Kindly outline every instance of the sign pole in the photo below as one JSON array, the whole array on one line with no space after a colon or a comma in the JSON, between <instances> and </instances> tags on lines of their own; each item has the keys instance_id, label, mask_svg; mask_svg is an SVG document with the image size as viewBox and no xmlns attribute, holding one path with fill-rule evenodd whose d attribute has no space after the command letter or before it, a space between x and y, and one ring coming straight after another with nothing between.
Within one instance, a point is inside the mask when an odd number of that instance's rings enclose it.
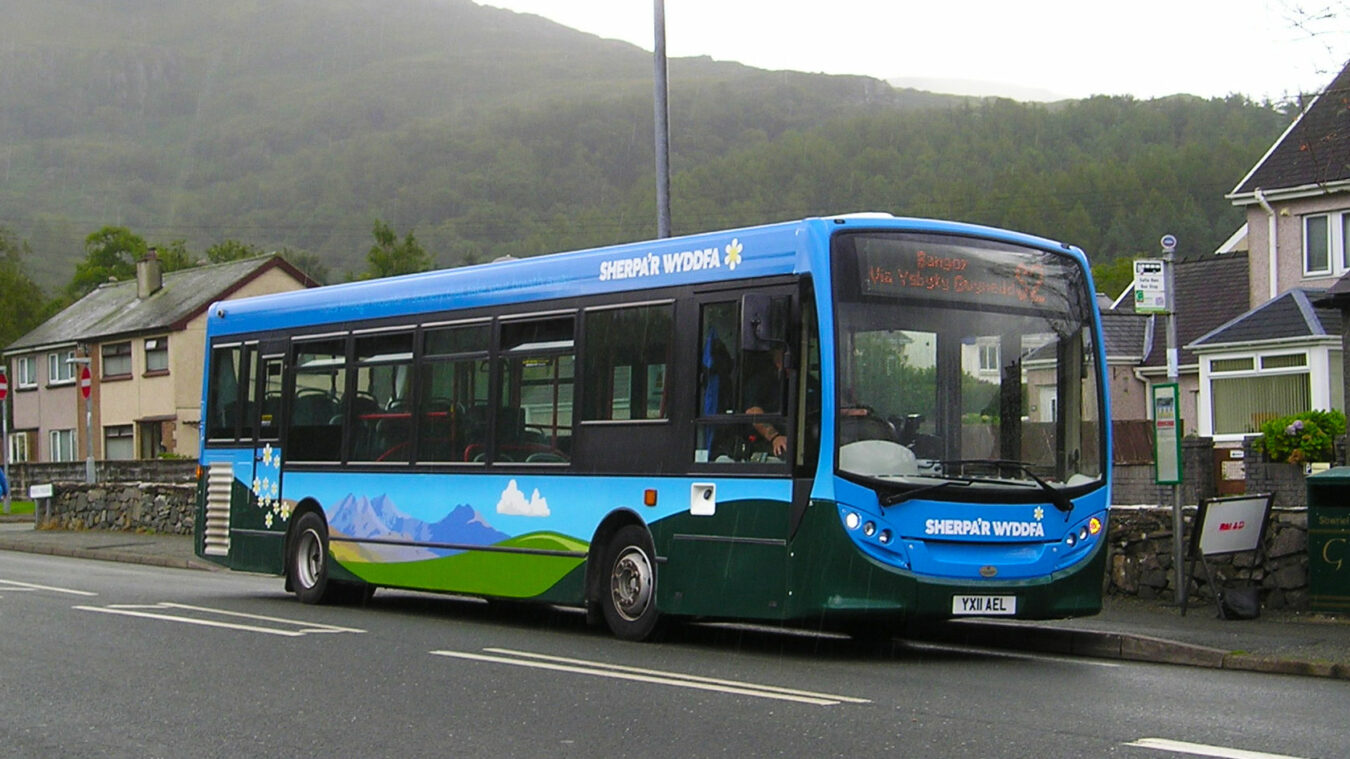
<instances>
[{"instance_id":1,"label":"sign pole","mask_svg":"<svg viewBox=\"0 0 1350 759\"><path fill-rule=\"evenodd\" d=\"M3 467L2 471L5 488L3 499L3 514L11 514L11 503L9 469L9 440L7 404L8 384L7 375L0 370L0 461Z\"/></svg>"},{"instance_id":2,"label":"sign pole","mask_svg":"<svg viewBox=\"0 0 1350 759\"><path fill-rule=\"evenodd\" d=\"M80 377L80 389L85 402L86 442L85 482L91 484L96 481L92 439L92 375L88 363L82 369Z\"/></svg>"},{"instance_id":3,"label":"sign pole","mask_svg":"<svg viewBox=\"0 0 1350 759\"><path fill-rule=\"evenodd\" d=\"M1178 427L1177 432L1177 448L1179 457L1182 414L1180 410L1179 373L1179 356L1176 323L1176 306L1174 272L1174 255L1177 244L1176 236L1165 234L1160 241L1164 257L1164 274L1166 282L1166 326L1167 348L1166 356L1168 381L1178 387L1176 401ZM1184 546L1183 536L1184 526L1181 498L1181 473L1179 465L1172 486L1172 516L1173 536L1174 598L1177 604L1183 603L1185 598Z\"/></svg>"}]
</instances>

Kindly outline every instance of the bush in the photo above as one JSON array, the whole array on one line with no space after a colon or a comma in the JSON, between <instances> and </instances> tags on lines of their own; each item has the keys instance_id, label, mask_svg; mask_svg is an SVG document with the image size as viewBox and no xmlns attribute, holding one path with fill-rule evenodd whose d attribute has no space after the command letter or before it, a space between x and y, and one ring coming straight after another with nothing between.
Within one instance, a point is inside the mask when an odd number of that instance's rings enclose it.
<instances>
[{"instance_id":1,"label":"bush","mask_svg":"<svg viewBox=\"0 0 1350 759\"><path fill-rule=\"evenodd\" d=\"M1272 461L1299 464L1311 462L1329 462L1333 459L1335 439L1346 432L1346 418L1344 412L1333 410L1329 411L1310 411L1291 416L1269 420L1261 426L1262 435L1253 441L1253 449L1264 454Z\"/></svg>"}]
</instances>

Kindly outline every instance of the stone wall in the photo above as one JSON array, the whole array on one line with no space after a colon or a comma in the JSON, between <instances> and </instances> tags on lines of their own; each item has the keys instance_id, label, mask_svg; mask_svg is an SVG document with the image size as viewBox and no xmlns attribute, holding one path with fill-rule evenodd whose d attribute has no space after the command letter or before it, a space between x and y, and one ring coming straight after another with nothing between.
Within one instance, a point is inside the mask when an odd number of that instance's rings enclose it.
<instances>
[{"instance_id":1,"label":"stone wall","mask_svg":"<svg viewBox=\"0 0 1350 759\"><path fill-rule=\"evenodd\" d=\"M1280 506L1277 499L1266 534L1262 554L1244 553L1213 557L1208 560L1220 584L1257 584L1260 588L1264 608L1307 609L1308 598L1307 512L1304 506ZM1108 528L1109 551L1106 593L1117 595L1171 599L1175 597L1171 508L1157 507L1115 507L1111 510ZM1213 589L1207 583L1203 567L1197 564L1189 594L1193 606L1214 601ZM1190 506L1183 508L1185 537L1189 539L1197 507Z\"/></svg>"},{"instance_id":2,"label":"stone wall","mask_svg":"<svg viewBox=\"0 0 1350 759\"><path fill-rule=\"evenodd\" d=\"M196 460L156 459L152 460L95 461L96 479L98 483L123 482L194 483L196 476ZM26 496L31 485L53 483L83 483L85 479L85 461L51 463L14 463L10 465L9 476L15 497Z\"/></svg>"},{"instance_id":3,"label":"stone wall","mask_svg":"<svg viewBox=\"0 0 1350 759\"><path fill-rule=\"evenodd\" d=\"M1156 485L1156 466L1151 462L1117 463L1113 466L1112 503L1116 504L1133 505L1166 505L1172 502L1172 485ZM1181 486L1182 503L1197 504L1201 498L1214 496L1217 492L1213 463L1213 441L1209 438L1185 438L1182 444L1182 466L1183 482Z\"/></svg>"},{"instance_id":4,"label":"stone wall","mask_svg":"<svg viewBox=\"0 0 1350 759\"><path fill-rule=\"evenodd\" d=\"M1251 445L1251 437L1244 442L1244 449L1247 493L1274 493L1276 506L1306 506L1306 484L1303 466L1286 463L1276 463L1267 461L1264 455L1253 451Z\"/></svg>"},{"instance_id":5,"label":"stone wall","mask_svg":"<svg viewBox=\"0 0 1350 759\"><path fill-rule=\"evenodd\" d=\"M37 503L35 526L39 529L147 531L162 533L190 535L193 531L196 485L161 483L113 483L89 485L81 483L55 483L53 497Z\"/></svg>"}]
</instances>

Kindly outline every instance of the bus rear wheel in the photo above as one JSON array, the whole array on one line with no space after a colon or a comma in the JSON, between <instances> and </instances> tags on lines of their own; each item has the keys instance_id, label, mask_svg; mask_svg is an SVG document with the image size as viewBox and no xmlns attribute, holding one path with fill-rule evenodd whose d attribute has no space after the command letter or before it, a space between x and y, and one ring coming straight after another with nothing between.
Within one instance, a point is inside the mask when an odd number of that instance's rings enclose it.
<instances>
[{"instance_id":1,"label":"bus rear wheel","mask_svg":"<svg viewBox=\"0 0 1350 759\"><path fill-rule=\"evenodd\" d=\"M331 600L329 590L327 550L327 529L322 519L314 512L307 512L298 519L289 547L287 558L288 583L300 601L307 604L318 604Z\"/></svg>"},{"instance_id":2,"label":"bus rear wheel","mask_svg":"<svg viewBox=\"0 0 1350 759\"><path fill-rule=\"evenodd\" d=\"M330 579L328 569L328 537L326 525L323 519L313 512L307 512L300 517L295 526L295 532L289 545L286 561L287 587L293 591L301 602L308 604L364 604L374 596L375 586L359 582L344 582Z\"/></svg>"},{"instance_id":3,"label":"bus rear wheel","mask_svg":"<svg viewBox=\"0 0 1350 759\"><path fill-rule=\"evenodd\" d=\"M618 530L609 542L606 551L605 570L600 599L605 622L615 636L625 640L640 641L649 639L656 631L659 618L655 600L656 575L653 548L647 532L641 527L629 525Z\"/></svg>"}]
</instances>

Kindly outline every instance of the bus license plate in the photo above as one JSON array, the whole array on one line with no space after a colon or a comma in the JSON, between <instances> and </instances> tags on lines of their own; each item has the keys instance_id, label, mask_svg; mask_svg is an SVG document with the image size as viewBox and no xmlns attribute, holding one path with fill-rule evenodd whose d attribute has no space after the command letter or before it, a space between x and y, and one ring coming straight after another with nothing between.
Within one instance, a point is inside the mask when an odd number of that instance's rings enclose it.
<instances>
[{"instance_id":1,"label":"bus license plate","mask_svg":"<svg viewBox=\"0 0 1350 759\"><path fill-rule=\"evenodd\" d=\"M952 609L952 615L1016 615L1016 596L962 595L953 596Z\"/></svg>"}]
</instances>

